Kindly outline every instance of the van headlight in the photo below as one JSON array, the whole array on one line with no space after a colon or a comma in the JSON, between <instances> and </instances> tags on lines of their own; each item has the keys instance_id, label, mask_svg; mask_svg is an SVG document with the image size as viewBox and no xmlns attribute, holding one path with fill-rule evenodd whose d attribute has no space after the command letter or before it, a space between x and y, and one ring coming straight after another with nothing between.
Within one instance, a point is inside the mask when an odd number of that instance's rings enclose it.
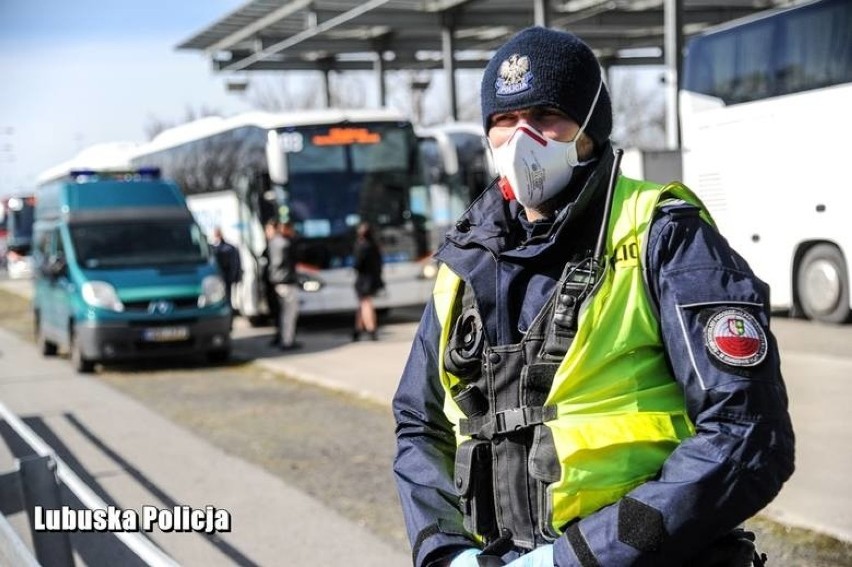
<instances>
[{"instance_id":1,"label":"van headlight","mask_svg":"<svg viewBox=\"0 0 852 567\"><path fill-rule=\"evenodd\" d=\"M90 281L85 283L81 287L81 293L82 297L87 304L91 306L110 310L118 312L123 312L125 308L114 287L109 283L101 281Z\"/></svg>"},{"instance_id":2,"label":"van headlight","mask_svg":"<svg viewBox=\"0 0 852 567\"><path fill-rule=\"evenodd\" d=\"M198 307L207 307L218 303L224 300L226 296L226 288L223 279L217 275L209 275L202 280L201 293L198 298Z\"/></svg>"},{"instance_id":3,"label":"van headlight","mask_svg":"<svg viewBox=\"0 0 852 567\"><path fill-rule=\"evenodd\" d=\"M320 291L326 284L319 278L315 276L302 273L298 273L298 282L303 291L313 293Z\"/></svg>"}]
</instances>

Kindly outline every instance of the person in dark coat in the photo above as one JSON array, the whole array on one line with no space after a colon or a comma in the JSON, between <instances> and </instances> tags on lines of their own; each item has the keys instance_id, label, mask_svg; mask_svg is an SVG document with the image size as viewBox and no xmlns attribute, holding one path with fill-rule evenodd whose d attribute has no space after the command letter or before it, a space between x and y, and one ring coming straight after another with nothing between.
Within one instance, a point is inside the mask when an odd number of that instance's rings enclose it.
<instances>
[{"instance_id":1,"label":"person in dark coat","mask_svg":"<svg viewBox=\"0 0 852 567\"><path fill-rule=\"evenodd\" d=\"M221 227L216 226L212 232L213 240L212 244L216 260L222 273L226 286L228 303L233 308L233 289L236 284L241 281L242 275L242 271L239 250L223 238Z\"/></svg>"},{"instance_id":2,"label":"person in dark coat","mask_svg":"<svg viewBox=\"0 0 852 567\"><path fill-rule=\"evenodd\" d=\"M382 275L382 255L371 225L365 222L359 225L357 229L357 239L354 250L354 267L357 273L354 287L358 300L358 306L355 319L355 327L353 331L353 340L358 341L362 332L366 332L373 340L378 340L377 329L377 318L373 298L384 286Z\"/></svg>"}]
</instances>

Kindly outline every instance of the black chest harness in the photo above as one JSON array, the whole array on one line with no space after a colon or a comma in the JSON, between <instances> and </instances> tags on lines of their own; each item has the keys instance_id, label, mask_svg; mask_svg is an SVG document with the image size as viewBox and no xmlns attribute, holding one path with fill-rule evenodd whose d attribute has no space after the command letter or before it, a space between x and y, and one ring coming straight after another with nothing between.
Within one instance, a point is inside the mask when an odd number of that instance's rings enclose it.
<instances>
[{"instance_id":1,"label":"black chest harness","mask_svg":"<svg viewBox=\"0 0 852 567\"><path fill-rule=\"evenodd\" d=\"M557 370L576 334L580 308L592 292L603 270L607 228L621 155L618 149L610 175L596 246L592 257L566 265L552 294L518 343L495 346L489 344L471 286L463 282L453 312L458 314L446 348L444 363L446 370L460 379L451 395L465 416L459 423L460 434L471 437L457 448L454 479L464 517L465 529L483 537L488 545L485 555L499 556L511 549L529 550L560 537L550 524L550 499L547 493L548 485L559 480L560 468L552 435L544 423L556 418L556 407L544 405Z\"/></svg>"},{"instance_id":2,"label":"black chest harness","mask_svg":"<svg viewBox=\"0 0 852 567\"><path fill-rule=\"evenodd\" d=\"M544 405L557 369L575 336L579 308L591 292L596 278L591 261L567 266L554 291L520 342L508 345L493 346L489 344L471 287L462 283L464 291L458 293L454 312L458 313L445 353L445 369L460 379L452 397L466 417L459 422L460 434L472 437L459 446L456 454L454 483L459 494L466 529L485 538L493 555L501 555L512 548L532 549L559 536L549 524L547 485L558 480L560 472L552 436L543 423L556 418L556 407Z\"/></svg>"},{"instance_id":3,"label":"black chest harness","mask_svg":"<svg viewBox=\"0 0 852 567\"><path fill-rule=\"evenodd\" d=\"M553 541L565 532L573 549L588 552L579 554L585 567L598 564L576 527L560 526L557 532L551 524L551 501L546 488L560 479L561 471L552 435L544 423L556 418L556 407L545 405L557 369L574 341L581 307L592 295L605 268L604 252L607 223L603 222L593 257L566 265L555 289L520 341L514 344L493 346L489 343L471 286L462 281L453 308L455 320L444 355L444 368L460 380L452 391L452 397L465 416L459 423L460 434L471 437L457 447L454 471L454 479L466 530L482 537L486 545L478 560L480 566L503 565L501 557L513 549L522 553ZM705 567L730 567L763 566L766 557L755 550L753 533L737 529L719 539L690 564ZM618 150L607 194L604 219L608 219L621 154Z\"/></svg>"}]
</instances>

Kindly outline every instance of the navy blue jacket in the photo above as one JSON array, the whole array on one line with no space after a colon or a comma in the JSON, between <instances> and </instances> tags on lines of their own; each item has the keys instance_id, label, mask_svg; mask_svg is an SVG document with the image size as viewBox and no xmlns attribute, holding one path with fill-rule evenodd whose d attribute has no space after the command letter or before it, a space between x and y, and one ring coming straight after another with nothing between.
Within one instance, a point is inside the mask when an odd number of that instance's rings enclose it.
<instances>
[{"instance_id":1,"label":"navy blue jacket","mask_svg":"<svg viewBox=\"0 0 852 567\"><path fill-rule=\"evenodd\" d=\"M700 219L695 208L678 201L663 207L652 221L644 263L651 297L658 307L663 342L674 376L684 390L689 415L696 427L696 435L682 442L668 458L658 478L637 487L624 499L585 518L578 523L586 547L578 552L564 535L554 545L556 566L590 566L589 552L600 566L643 565L682 565L703 548L769 504L793 472L794 440L776 342L769 330L769 290L715 229ZM585 256L593 249L603 209L604 187L612 159L603 159L574 203L563 208L553 222L528 222L518 203L506 203L493 185L468 209L436 255L473 287L491 345L516 343L551 294L565 262ZM415 565L427 565L451 558L458 550L475 545L465 532L452 479L456 444L452 428L443 412L444 392L438 378L439 324L431 301L424 311L393 405L396 420L397 450L394 468ZM704 340L708 317L729 306L752 314L766 333L766 357L758 366L746 367L726 364L711 354ZM642 540L642 522L657 523L661 516L663 527L650 546ZM625 525L635 526L626 534Z\"/></svg>"}]
</instances>

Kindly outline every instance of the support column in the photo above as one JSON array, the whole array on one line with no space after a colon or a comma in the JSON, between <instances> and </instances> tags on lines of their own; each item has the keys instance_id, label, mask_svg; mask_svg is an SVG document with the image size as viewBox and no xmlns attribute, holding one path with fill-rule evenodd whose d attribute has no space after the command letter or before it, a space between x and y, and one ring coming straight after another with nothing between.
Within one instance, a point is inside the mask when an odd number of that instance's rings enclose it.
<instances>
[{"instance_id":1,"label":"support column","mask_svg":"<svg viewBox=\"0 0 852 567\"><path fill-rule=\"evenodd\" d=\"M452 121L458 121L458 106L455 73L455 68L454 51L455 47L454 34L454 23L451 15L445 15L442 28L442 41L443 63L445 78L447 83L450 117Z\"/></svg>"},{"instance_id":2,"label":"support column","mask_svg":"<svg viewBox=\"0 0 852 567\"><path fill-rule=\"evenodd\" d=\"M326 109L331 108L332 103L332 99L330 85L330 75L331 71L330 68L324 67L322 71L324 106Z\"/></svg>"},{"instance_id":3,"label":"support column","mask_svg":"<svg viewBox=\"0 0 852 567\"><path fill-rule=\"evenodd\" d=\"M548 0L534 0L534 24L537 26L548 27L549 23L549 19Z\"/></svg>"},{"instance_id":4,"label":"support column","mask_svg":"<svg viewBox=\"0 0 852 567\"><path fill-rule=\"evenodd\" d=\"M668 149L680 149L681 143L679 117L679 102L678 95L680 88L680 76L679 71L682 66L683 40L683 0L664 0L664 47L666 102L666 145Z\"/></svg>"},{"instance_id":5,"label":"support column","mask_svg":"<svg viewBox=\"0 0 852 567\"><path fill-rule=\"evenodd\" d=\"M376 58L374 64L374 70L376 77L378 89L379 107L383 109L386 105L386 93L385 70L385 64L383 56L383 51L375 51Z\"/></svg>"}]
</instances>

